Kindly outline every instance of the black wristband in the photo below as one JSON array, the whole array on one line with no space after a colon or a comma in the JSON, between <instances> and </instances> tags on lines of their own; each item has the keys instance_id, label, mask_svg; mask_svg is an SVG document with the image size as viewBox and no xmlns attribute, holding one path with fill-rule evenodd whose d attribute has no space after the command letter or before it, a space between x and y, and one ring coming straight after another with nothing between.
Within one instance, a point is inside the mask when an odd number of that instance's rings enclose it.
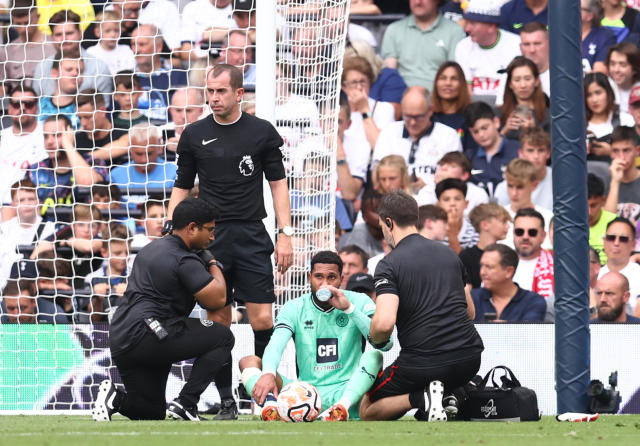
<instances>
[{"instance_id":1,"label":"black wristband","mask_svg":"<svg viewBox=\"0 0 640 446\"><path fill-rule=\"evenodd\" d=\"M367 335L367 339L374 349L380 349L385 346L386 346L389 341L388 339L379 343L373 343L375 342L371 339L370 335Z\"/></svg>"}]
</instances>

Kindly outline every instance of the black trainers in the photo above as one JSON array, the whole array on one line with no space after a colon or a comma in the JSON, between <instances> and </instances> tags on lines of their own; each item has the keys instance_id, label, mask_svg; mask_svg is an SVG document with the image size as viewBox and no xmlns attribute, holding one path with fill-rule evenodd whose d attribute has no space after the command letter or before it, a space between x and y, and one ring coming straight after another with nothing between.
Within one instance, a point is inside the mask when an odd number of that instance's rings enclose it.
<instances>
[{"instance_id":1,"label":"black trainers","mask_svg":"<svg viewBox=\"0 0 640 446\"><path fill-rule=\"evenodd\" d=\"M197 407L186 407L182 405L179 399L175 399L167 405L166 416L171 419L178 420L195 421L199 421L204 420L197 414Z\"/></svg>"},{"instance_id":2,"label":"black trainers","mask_svg":"<svg viewBox=\"0 0 640 446\"><path fill-rule=\"evenodd\" d=\"M235 400L232 398L222 400L220 410L218 414L212 420L238 420L238 409Z\"/></svg>"},{"instance_id":3,"label":"black trainers","mask_svg":"<svg viewBox=\"0 0 640 446\"><path fill-rule=\"evenodd\" d=\"M219 413L221 408L220 403L216 403L218 402L215 403L204 411L205 412L200 412L210 415L215 415Z\"/></svg>"},{"instance_id":4,"label":"black trainers","mask_svg":"<svg viewBox=\"0 0 640 446\"><path fill-rule=\"evenodd\" d=\"M442 382L437 380L429 383L424 397L425 401L425 406L424 411L427 416L427 421L432 422L447 421L447 416L443 406L443 399L444 387Z\"/></svg>"},{"instance_id":5,"label":"black trainers","mask_svg":"<svg viewBox=\"0 0 640 446\"><path fill-rule=\"evenodd\" d=\"M459 411L458 406L458 399L453 394L446 396L443 400L443 405L445 412L447 416L447 420L454 420L457 416Z\"/></svg>"},{"instance_id":6,"label":"black trainers","mask_svg":"<svg viewBox=\"0 0 640 446\"><path fill-rule=\"evenodd\" d=\"M102 381L99 386L98 394L97 394L95 402L92 409L92 418L96 421L102 422L111 420L111 416L118 411L115 408L114 402L117 395L117 391L112 381L107 379Z\"/></svg>"}]
</instances>

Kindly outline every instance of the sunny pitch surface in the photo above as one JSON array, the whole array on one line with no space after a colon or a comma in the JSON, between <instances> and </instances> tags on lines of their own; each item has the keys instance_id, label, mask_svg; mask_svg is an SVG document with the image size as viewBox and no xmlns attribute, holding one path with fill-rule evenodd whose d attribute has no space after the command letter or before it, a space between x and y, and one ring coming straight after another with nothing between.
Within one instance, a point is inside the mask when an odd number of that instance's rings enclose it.
<instances>
[{"instance_id":1,"label":"sunny pitch surface","mask_svg":"<svg viewBox=\"0 0 640 446\"><path fill-rule=\"evenodd\" d=\"M151 445L155 446L217 445L229 446L270 445L276 446L339 445L355 446L381 444L392 446L419 445L454 445L465 444L526 445L595 445L606 446L640 445L640 416L602 416L595 423L560 423L550 416L539 422L519 423L423 423L409 419L392 422L363 422L288 424L283 422L265 423L245 416L240 421L190 423L173 421L151 422L132 422L117 416L111 423L94 423L90 417L70 416L0 416L0 445L61 445L65 446L80 445Z\"/></svg>"}]
</instances>

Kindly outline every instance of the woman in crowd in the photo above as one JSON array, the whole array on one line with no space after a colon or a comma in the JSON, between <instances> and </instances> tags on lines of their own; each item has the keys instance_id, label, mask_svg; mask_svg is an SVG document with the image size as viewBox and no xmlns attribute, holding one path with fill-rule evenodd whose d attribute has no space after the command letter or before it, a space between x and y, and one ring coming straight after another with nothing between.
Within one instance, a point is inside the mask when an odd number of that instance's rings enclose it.
<instances>
[{"instance_id":1,"label":"woman in crowd","mask_svg":"<svg viewBox=\"0 0 640 446\"><path fill-rule=\"evenodd\" d=\"M378 162L372 174L372 180L376 191L383 194L396 190L402 190L411 194L410 185L410 179L407 165L403 157L399 155L387 155Z\"/></svg>"},{"instance_id":2,"label":"woman in crowd","mask_svg":"<svg viewBox=\"0 0 640 446\"><path fill-rule=\"evenodd\" d=\"M608 80L607 76L601 73L588 73L584 79L584 92L586 107L587 131L587 151L589 160L610 161L611 146L609 140L614 127L620 125L633 127L635 123L631 115L620 111L615 103L615 95Z\"/></svg>"},{"instance_id":3,"label":"woman in crowd","mask_svg":"<svg viewBox=\"0 0 640 446\"><path fill-rule=\"evenodd\" d=\"M503 105L501 109L501 134L510 139L519 139L521 128L540 127L546 131L550 131L550 123L548 99L542 90L537 67L534 62L523 56L517 56L508 66Z\"/></svg>"},{"instance_id":4,"label":"woman in crowd","mask_svg":"<svg viewBox=\"0 0 640 446\"><path fill-rule=\"evenodd\" d=\"M432 106L433 114L431 118L432 122L439 122L448 126L456 130L461 137L464 150L475 148L476 145L464 121L464 111L471 102L469 92L463 70L457 62L451 61L447 61L442 64L436 73L434 87L432 94Z\"/></svg>"},{"instance_id":5,"label":"woman in crowd","mask_svg":"<svg viewBox=\"0 0 640 446\"><path fill-rule=\"evenodd\" d=\"M629 100L630 92L634 84L640 80L640 49L633 44L628 42L624 42L613 46L609 49L607 57L607 66L609 74L609 80L615 95L615 102L618 106L620 111L624 112L628 112Z\"/></svg>"}]
</instances>

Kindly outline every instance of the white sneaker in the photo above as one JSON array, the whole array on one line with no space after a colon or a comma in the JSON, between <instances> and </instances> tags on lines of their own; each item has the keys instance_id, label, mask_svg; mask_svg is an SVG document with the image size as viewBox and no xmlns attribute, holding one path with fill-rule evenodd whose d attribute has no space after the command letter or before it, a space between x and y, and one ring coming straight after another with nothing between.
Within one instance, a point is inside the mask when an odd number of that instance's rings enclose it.
<instances>
[{"instance_id":1,"label":"white sneaker","mask_svg":"<svg viewBox=\"0 0 640 446\"><path fill-rule=\"evenodd\" d=\"M99 422L110 421L113 413L117 412L114 407L114 400L117 394L117 391L111 380L107 380L102 381L99 387L98 393L96 397L96 400L92 409L92 416L94 420Z\"/></svg>"},{"instance_id":2,"label":"white sneaker","mask_svg":"<svg viewBox=\"0 0 640 446\"><path fill-rule=\"evenodd\" d=\"M438 422L447 421L447 416L442 404L444 391L444 386L442 382L437 380L429 383L427 387L427 391L424 396L425 404L425 412L427 415L427 421L432 422Z\"/></svg>"}]
</instances>

